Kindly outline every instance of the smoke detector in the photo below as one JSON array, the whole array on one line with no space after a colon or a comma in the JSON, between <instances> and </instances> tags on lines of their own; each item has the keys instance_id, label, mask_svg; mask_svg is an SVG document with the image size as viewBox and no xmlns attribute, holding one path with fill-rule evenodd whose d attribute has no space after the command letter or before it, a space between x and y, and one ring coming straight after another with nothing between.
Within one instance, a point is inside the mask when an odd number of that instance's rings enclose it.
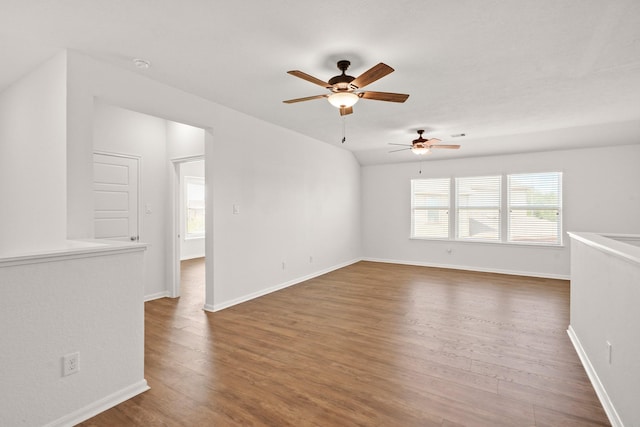
<instances>
[{"instance_id":1,"label":"smoke detector","mask_svg":"<svg viewBox=\"0 0 640 427\"><path fill-rule=\"evenodd\" d=\"M150 62L142 59L136 58L137 59L133 59L133 62L136 67L136 68L145 70L150 68Z\"/></svg>"}]
</instances>

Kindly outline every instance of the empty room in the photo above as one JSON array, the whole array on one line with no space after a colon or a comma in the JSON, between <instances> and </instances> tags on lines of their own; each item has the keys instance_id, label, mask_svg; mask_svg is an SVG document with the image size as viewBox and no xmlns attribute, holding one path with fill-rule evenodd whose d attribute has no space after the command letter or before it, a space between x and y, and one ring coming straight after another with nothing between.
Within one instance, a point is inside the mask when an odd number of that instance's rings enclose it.
<instances>
[{"instance_id":1,"label":"empty room","mask_svg":"<svg viewBox=\"0 0 640 427\"><path fill-rule=\"evenodd\" d=\"M580 0L496 2L444 1L267 2L43 0L2 1L0 10L0 300L0 426L539 426L640 426L640 28L640 3L634 0Z\"/></svg>"}]
</instances>

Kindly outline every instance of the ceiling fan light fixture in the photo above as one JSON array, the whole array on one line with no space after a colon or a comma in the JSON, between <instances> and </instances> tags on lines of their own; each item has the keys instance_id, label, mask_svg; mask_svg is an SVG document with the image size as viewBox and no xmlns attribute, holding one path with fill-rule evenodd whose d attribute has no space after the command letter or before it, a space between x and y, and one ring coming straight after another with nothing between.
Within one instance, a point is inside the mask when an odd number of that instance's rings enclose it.
<instances>
[{"instance_id":1,"label":"ceiling fan light fixture","mask_svg":"<svg viewBox=\"0 0 640 427\"><path fill-rule=\"evenodd\" d=\"M328 100L334 107L339 108L347 108L351 107L359 100L359 96L352 92L337 92L328 96Z\"/></svg>"},{"instance_id":2,"label":"ceiling fan light fixture","mask_svg":"<svg viewBox=\"0 0 640 427\"><path fill-rule=\"evenodd\" d=\"M415 146L411 147L411 149L412 152L417 155L426 155L431 153L431 151L429 147L423 146Z\"/></svg>"}]
</instances>

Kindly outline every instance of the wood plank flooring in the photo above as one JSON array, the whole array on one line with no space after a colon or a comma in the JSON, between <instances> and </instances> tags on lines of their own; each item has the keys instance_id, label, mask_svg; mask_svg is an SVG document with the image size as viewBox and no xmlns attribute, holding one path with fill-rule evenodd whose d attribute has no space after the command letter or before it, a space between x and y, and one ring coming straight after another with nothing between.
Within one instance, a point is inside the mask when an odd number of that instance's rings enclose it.
<instances>
[{"instance_id":1,"label":"wood plank flooring","mask_svg":"<svg viewBox=\"0 0 640 427\"><path fill-rule=\"evenodd\" d=\"M182 298L150 301L145 305L145 376L152 389L81 424L85 426L442 426L597 426L610 425L566 333L569 320L569 283L564 281L366 262L361 262L266 296L214 313L203 312L203 259L183 262Z\"/></svg>"}]
</instances>

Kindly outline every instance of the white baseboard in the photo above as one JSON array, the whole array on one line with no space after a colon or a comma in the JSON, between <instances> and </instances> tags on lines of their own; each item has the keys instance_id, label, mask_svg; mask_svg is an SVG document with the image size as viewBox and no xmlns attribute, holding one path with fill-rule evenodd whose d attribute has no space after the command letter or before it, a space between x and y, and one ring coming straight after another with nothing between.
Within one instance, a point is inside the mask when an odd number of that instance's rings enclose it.
<instances>
[{"instance_id":1,"label":"white baseboard","mask_svg":"<svg viewBox=\"0 0 640 427\"><path fill-rule=\"evenodd\" d=\"M149 301L166 297L169 297L170 295L169 291L164 291L158 292L154 294L146 295L145 294L144 301L144 302L148 302Z\"/></svg>"},{"instance_id":2,"label":"white baseboard","mask_svg":"<svg viewBox=\"0 0 640 427\"><path fill-rule=\"evenodd\" d=\"M215 312L250 300L285 288L355 263L361 261L365 261L420 266L451 269L512 275L534 277L555 279L568 280L570 277L566 275L561 275L541 273L494 269L430 263L400 260L373 258L358 258L350 261L333 266L308 275L291 280L235 299L218 304L205 304L203 308L206 311Z\"/></svg>"},{"instance_id":3,"label":"white baseboard","mask_svg":"<svg viewBox=\"0 0 640 427\"><path fill-rule=\"evenodd\" d=\"M228 301L213 305L207 304L204 306L204 310L213 312L222 310L230 307L265 295L288 287L322 275L355 263L362 260L358 258L347 262L335 265L325 269L300 277L291 280L250 294Z\"/></svg>"},{"instance_id":4,"label":"white baseboard","mask_svg":"<svg viewBox=\"0 0 640 427\"><path fill-rule=\"evenodd\" d=\"M476 267L442 264L423 262L390 259L370 258L362 258L363 261L377 262L428 267L449 269L480 272L522 276L542 278L567 280L571 279L569 275L564 275L544 273L518 271Z\"/></svg>"},{"instance_id":5,"label":"white baseboard","mask_svg":"<svg viewBox=\"0 0 640 427\"><path fill-rule=\"evenodd\" d=\"M129 399L149 389L147 381L143 379L141 381L103 398L45 425L44 427L68 427L76 425Z\"/></svg>"},{"instance_id":6,"label":"white baseboard","mask_svg":"<svg viewBox=\"0 0 640 427\"><path fill-rule=\"evenodd\" d=\"M624 427L624 426L617 412L597 374L576 334L571 325L568 328L567 332L572 343L593 386L596 393L607 415L609 420L613 427Z\"/></svg>"}]
</instances>

